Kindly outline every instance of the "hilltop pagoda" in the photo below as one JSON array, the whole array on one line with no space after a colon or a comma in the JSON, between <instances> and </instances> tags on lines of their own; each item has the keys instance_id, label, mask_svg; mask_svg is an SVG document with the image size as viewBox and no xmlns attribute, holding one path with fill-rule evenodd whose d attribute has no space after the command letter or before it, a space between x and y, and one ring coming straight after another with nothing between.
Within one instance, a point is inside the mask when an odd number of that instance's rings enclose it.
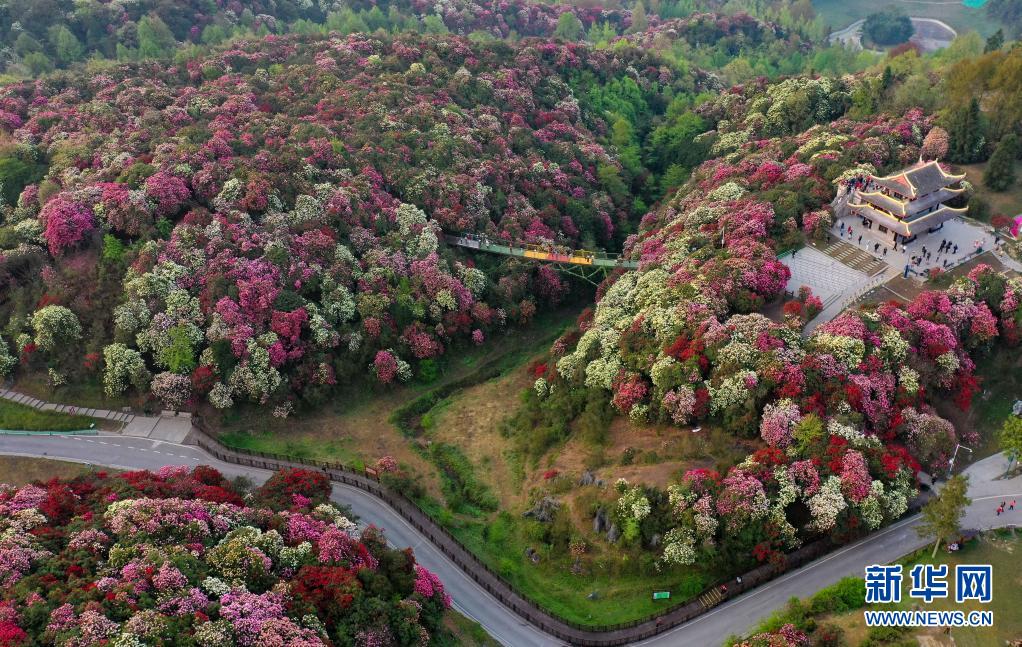
<instances>
[{"instance_id":1,"label":"hilltop pagoda","mask_svg":"<svg viewBox=\"0 0 1022 647\"><path fill-rule=\"evenodd\" d=\"M937 231L942 228L945 221L964 214L968 209L948 207L945 202L959 195L965 190L961 187L955 188L966 176L946 173L936 161L920 162L911 167L886 177L870 176L855 190L848 204L853 213L861 217L863 226L868 229L876 227L881 234L889 235L894 242L909 243L921 233Z\"/></svg>"}]
</instances>

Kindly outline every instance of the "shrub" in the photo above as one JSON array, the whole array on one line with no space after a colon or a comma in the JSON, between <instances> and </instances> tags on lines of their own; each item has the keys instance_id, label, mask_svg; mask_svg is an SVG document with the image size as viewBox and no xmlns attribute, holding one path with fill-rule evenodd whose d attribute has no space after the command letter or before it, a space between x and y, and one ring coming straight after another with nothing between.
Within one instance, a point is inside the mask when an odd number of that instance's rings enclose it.
<instances>
[{"instance_id":1,"label":"shrub","mask_svg":"<svg viewBox=\"0 0 1022 647\"><path fill-rule=\"evenodd\" d=\"M894 9L890 9L868 15L863 26L863 33L869 37L872 41L880 45L896 45L908 41L915 31L910 19L903 13Z\"/></svg>"},{"instance_id":2,"label":"shrub","mask_svg":"<svg viewBox=\"0 0 1022 647\"><path fill-rule=\"evenodd\" d=\"M332 490L332 485L327 475L323 472L306 469L295 468L276 471L254 494L256 501L264 501L276 506L286 508L292 507L305 508L323 503L328 500Z\"/></svg>"}]
</instances>

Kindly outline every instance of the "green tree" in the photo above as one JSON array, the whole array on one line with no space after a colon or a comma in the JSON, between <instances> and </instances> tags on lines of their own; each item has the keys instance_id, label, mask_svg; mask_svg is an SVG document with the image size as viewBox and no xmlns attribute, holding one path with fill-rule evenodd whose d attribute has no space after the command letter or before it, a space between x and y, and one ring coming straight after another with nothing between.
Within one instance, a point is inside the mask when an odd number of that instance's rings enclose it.
<instances>
[{"instance_id":1,"label":"green tree","mask_svg":"<svg viewBox=\"0 0 1022 647\"><path fill-rule=\"evenodd\" d=\"M1016 179L1014 169L1015 161L1018 151L1018 137L1013 133L1009 133L1002 138L991 157L983 177L984 184L989 188L995 191L1004 191L1013 185Z\"/></svg>"},{"instance_id":2,"label":"green tree","mask_svg":"<svg viewBox=\"0 0 1022 647\"><path fill-rule=\"evenodd\" d=\"M14 205L25 186L39 181L45 174L46 167L36 164L23 156L19 155L14 151L6 155L0 152L0 193L2 201L10 205Z\"/></svg>"},{"instance_id":3,"label":"green tree","mask_svg":"<svg viewBox=\"0 0 1022 647\"><path fill-rule=\"evenodd\" d=\"M985 144L985 124L979 106L978 101L974 96L967 106L954 107L950 110L947 117L946 129L949 135L949 161L957 163L971 163L983 160Z\"/></svg>"},{"instance_id":4,"label":"green tree","mask_svg":"<svg viewBox=\"0 0 1022 647\"><path fill-rule=\"evenodd\" d=\"M999 437L1000 446L1011 462L1017 462L1022 455L1022 418L1015 416L1010 416L1004 423L1000 432Z\"/></svg>"},{"instance_id":5,"label":"green tree","mask_svg":"<svg viewBox=\"0 0 1022 647\"><path fill-rule=\"evenodd\" d=\"M643 2L639 0L635 5L632 11L632 17L631 25L628 30L629 33L643 33L648 27L648 20Z\"/></svg>"},{"instance_id":6,"label":"green tree","mask_svg":"<svg viewBox=\"0 0 1022 647\"><path fill-rule=\"evenodd\" d=\"M631 123L623 118L618 118L612 125L611 143L617 148L620 162L633 178L642 172L641 155L635 137L634 129Z\"/></svg>"},{"instance_id":7,"label":"green tree","mask_svg":"<svg viewBox=\"0 0 1022 647\"><path fill-rule=\"evenodd\" d=\"M67 65L75 62L81 60L84 53L84 47L77 37L64 25L58 24L50 27L47 32L48 40L52 46L58 60L61 65Z\"/></svg>"},{"instance_id":8,"label":"green tree","mask_svg":"<svg viewBox=\"0 0 1022 647\"><path fill-rule=\"evenodd\" d=\"M1005 38L1004 37L1004 30L1002 28L997 30L994 34L989 37L986 41L984 49L984 53L988 53L999 50L1003 46Z\"/></svg>"},{"instance_id":9,"label":"green tree","mask_svg":"<svg viewBox=\"0 0 1022 647\"><path fill-rule=\"evenodd\" d=\"M170 343L159 352L158 363L174 373L185 375L194 369L196 365L195 354L192 346L192 342L188 334L188 329L181 324L172 328L168 331Z\"/></svg>"},{"instance_id":10,"label":"green tree","mask_svg":"<svg viewBox=\"0 0 1022 647\"><path fill-rule=\"evenodd\" d=\"M423 32L427 34L435 34L439 35L448 33L448 29L440 16L433 14L423 17L422 24Z\"/></svg>"},{"instance_id":11,"label":"green tree","mask_svg":"<svg viewBox=\"0 0 1022 647\"><path fill-rule=\"evenodd\" d=\"M668 123L656 128L650 135L647 141L647 159L651 167L658 171L662 171L676 164L691 169L702 162L706 153L705 147L696 143L694 139L706 130L706 126L702 118L689 110L686 110Z\"/></svg>"},{"instance_id":12,"label":"green tree","mask_svg":"<svg viewBox=\"0 0 1022 647\"><path fill-rule=\"evenodd\" d=\"M53 62L42 52L30 52L23 57L23 61L33 75L37 76L54 70Z\"/></svg>"},{"instance_id":13,"label":"green tree","mask_svg":"<svg viewBox=\"0 0 1022 647\"><path fill-rule=\"evenodd\" d=\"M557 25L554 36L567 41L578 41L583 32L583 25L577 16L572 11L565 11L558 19Z\"/></svg>"},{"instance_id":14,"label":"green tree","mask_svg":"<svg viewBox=\"0 0 1022 647\"><path fill-rule=\"evenodd\" d=\"M877 44L885 46L896 45L908 41L915 31L910 19L903 13L895 9L889 9L868 15L863 26L863 33Z\"/></svg>"},{"instance_id":15,"label":"green tree","mask_svg":"<svg viewBox=\"0 0 1022 647\"><path fill-rule=\"evenodd\" d=\"M103 240L103 247L101 257L104 263L118 265L123 259L126 249L122 241L110 233L104 235Z\"/></svg>"},{"instance_id":16,"label":"green tree","mask_svg":"<svg viewBox=\"0 0 1022 647\"><path fill-rule=\"evenodd\" d=\"M594 23L591 27L586 40L600 47L605 46L611 42L618 34L615 28L607 22Z\"/></svg>"},{"instance_id":17,"label":"green tree","mask_svg":"<svg viewBox=\"0 0 1022 647\"><path fill-rule=\"evenodd\" d=\"M43 49L42 45L34 38L26 32L21 32L14 43L14 50L17 55L22 57L34 52L41 52Z\"/></svg>"},{"instance_id":18,"label":"green tree","mask_svg":"<svg viewBox=\"0 0 1022 647\"><path fill-rule=\"evenodd\" d=\"M971 500L967 495L968 487L968 475L957 475L948 480L940 492L922 508L922 520L916 530L920 537L931 538L935 540L932 556L935 556L941 542L960 534L960 523Z\"/></svg>"},{"instance_id":19,"label":"green tree","mask_svg":"<svg viewBox=\"0 0 1022 647\"><path fill-rule=\"evenodd\" d=\"M152 14L144 17L139 21L137 30L139 47L139 54L141 58L165 58L172 54L177 44L172 32L159 16Z\"/></svg>"}]
</instances>

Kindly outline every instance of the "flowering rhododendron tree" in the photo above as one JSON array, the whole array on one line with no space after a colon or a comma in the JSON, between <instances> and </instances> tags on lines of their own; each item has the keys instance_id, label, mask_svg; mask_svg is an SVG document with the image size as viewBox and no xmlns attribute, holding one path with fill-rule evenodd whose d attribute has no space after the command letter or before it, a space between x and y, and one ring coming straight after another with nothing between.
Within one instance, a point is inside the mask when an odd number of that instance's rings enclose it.
<instances>
[{"instance_id":1,"label":"flowering rhododendron tree","mask_svg":"<svg viewBox=\"0 0 1022 647\"><path fill-rule=\"evenodd\" d=\"M443 234L466 232L557 248L619 248L637 207L625 182L633 179L605 138L613 97L571 97L576 77L598 77L617 94L634 96L643 111L664 111L660 92L681 94L719 86L708 74L670 71L657 55L625 42L613 52L575 43L518 43L506 51L462 37L407 34L382 38L356 33L334 38L289 37L243 40L178 66L132 64L78 79L65 89L34 80L3 87L0 107L12 139L38 153L55 149L43 185L28 185L10 215L18 228L16 264L0 253L0 279L13 277L26 294L41 284L64 288L46 304L67 307L79 318L96 346L112 348L113 359L131 359L132 375L141 376L135 352L149 373L186 375L204 366L206 385L194 392L219 409L249 401L272 410L324 402L336 385L371 378L388 385L431 370L439 356L488 340L512 323L527 324L542 307L563 301L570 284L553 267L510 260L483 263L444 244ZM438 8L405 1L404 9L448 22L452 31L551 35L562 11L574 11L583 23L629 24L629 11L556 7L519 1L487 4L486 12L460 1ZM783 266L748 251L732 273L762 295L775 293L786 279ZM165 376L152 382L156 399L200 405L179 380ZM110 395L124 392L127 374L116 365L105 380ZM759 39L764 25L754 21L724 31ZM42 274L24 271L42 260L48 254L53 269ZM770 217L761 209L753 220L761 234ZM57 372L75 380L80 360ZM73 274L89 289L77 291L66 283ZM24 317L7 334L27 333ZM696 27L686 23L683 38L697 38Z\"/></svg>"},{"instance_id":2,"label":"flowering rhododendron tree","mask_svg":"<svg viewBox=\"0 0 1022 647\"><path fill-rule=\"evenodd\" d=\"M977 387L974 356L1001 340L1018 343L1019 282L981 266L943 291L924 292L907 304L882 303L844 312L803 337L804 309L815 316L823 305L807 291L800 291L781 324L751 312L782 290L788 274L776 267L776 245L810 217L810 232L823 220L836 188L823 177L852 177L866 169L914 161L933 120L917 110L864 122L842 119L807 130L786 122L781 108L794 91L805 94L825 113L843 110L850 89L841 82L796 80L775 85L742 87L701 107L699 112L719 125L714 146L719 157L703 164L677 194L644 218L639 232L626 244L626 252L641 260L639 271L617 276L603 285L597 307L583 318L578 332L555 345L550 362L557 370L528 394L551 408L564 402L573 389L598 390L622 412L642 411L638 421L717 425L734 434L761 440L766 446L713 479L693 469L663 493L634 484L618 498L619 521L626 523L639 491L649 504L635 539L659 551L663 564L690 564L702 559L727 559L729 564L767 561L818 536L850 537L901 517L915 491L918 470L942 471L959 437L976 438L971 430L958 430L934 412L926 397L946 397L966 409ZM784 191L801 201L798 209L789 208Z\"/></svg>"},{"instance_id":3,"label":"flowering rhododendron tree","mask_svg":"<svg viewBox=\"0 0 1022 647\"><path fill-rule=\"evenodd\" d=\"M413 561L410 551L389 550L380 532L372 528L359 534L356 526L331 504L305 505L301 512L275 505L279 495L307 493L318 475L277 474L257 496L261 507L247 507L228 480L210 467L165 467L157 473L142 471L111 475L101 472L65 481L54 479L42 486L0 487L0 637L8 644L29 644L29 639L56 645L115 644L177 644L184 636L202 647L283 645L309 647L333 644L367 631L412 636L425 642L445 631L441 625L450 600L436 576Z\"/></svg>"},{"instance_id":4,"label":"flowering rhododendron tree","mask_svg":"<svg viewBox=\"0 0 1022 647\"><path fill-rule=\"evenodd\" d=\"M96 226L95 216L88 204L58 196L46 203L39 214L39 218L44 228L44 236L51 254L56 255L81 242Z\"/></svg>"}]
</instances>

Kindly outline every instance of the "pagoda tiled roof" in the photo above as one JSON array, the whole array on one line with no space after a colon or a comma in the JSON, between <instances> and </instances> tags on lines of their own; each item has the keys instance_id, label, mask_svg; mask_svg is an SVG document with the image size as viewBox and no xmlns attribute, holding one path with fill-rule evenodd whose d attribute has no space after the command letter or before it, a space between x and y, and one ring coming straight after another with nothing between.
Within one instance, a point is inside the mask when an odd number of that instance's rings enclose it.
<instances>
[{"instance_id":1,"label":"pagoda tiled roof","mask_svg":"<svg viewBox=\"0 0 1022 647\"><path fill-rule=\"evenodd\" d=\"M947 173L942 169L937 161L921 162L910 168L885 177L874 177L873 181L877 184L901 195L912 198L923 196L956 183L964 179L965 175L955 175Z\"/></svg>"},{"instance_id":2,"label":"pagoda tiled roof","mask_svg":"<svg viewBox=\"0 0 1022 647\"><path fill-rule=\"evenodd\" d=\"M855 204L849 203L849 207L853 209L856 213L886 226L890 229L907 237L919 232L923 226L933 227L949 219L963 215L968 211L964 208L960 209L944 206L930 213L907 219L902 219L880 210L867 203L861 203Z\"/></svg>"},{"instance_id":3,"label":"pagoda tiled roof","mask_svg":"<svg viewBox=\"0 0 1022 647\"><path fill-rule=\"evenodd\" d=\"M902 199L887 195L879 191L858 191L857 195L860 201L869 203L900 217L904 217L919 212L939 203L952 199L962 193L963 189L954 189L945 187L922 196L915 200Z\"/></svg>"}]
</instances>

